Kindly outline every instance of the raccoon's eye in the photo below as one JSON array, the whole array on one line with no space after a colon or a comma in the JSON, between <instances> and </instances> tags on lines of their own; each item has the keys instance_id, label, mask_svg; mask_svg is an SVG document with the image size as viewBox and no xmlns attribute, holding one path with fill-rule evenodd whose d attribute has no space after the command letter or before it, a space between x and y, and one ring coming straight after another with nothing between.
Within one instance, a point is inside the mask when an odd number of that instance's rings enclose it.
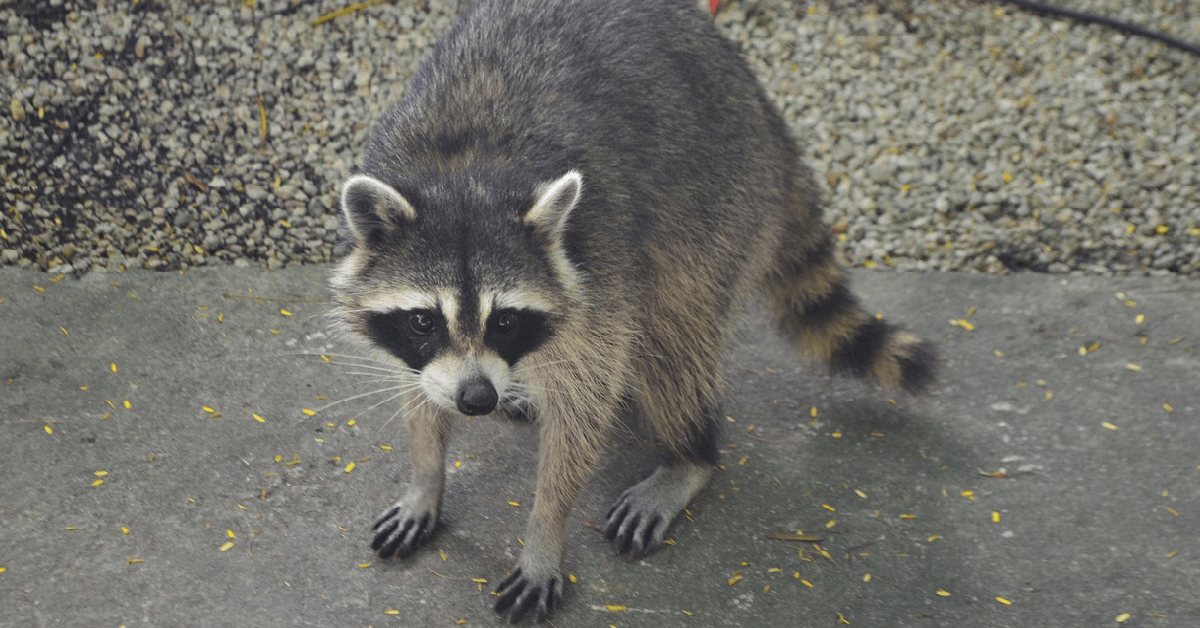
<instances>
[{"instance_id":1,"label":"raccoon's eye","mask_svg":"<svg viewBox=\"0 0 1200 628\"><path fill-rule=\"evenodd\" d=\"M497 333L504 334L509 334L516 330L518 321L517 315L511 312L502 312L495 318L495 329Z\"/></svg>"},{"instance_id":2,"label":"raccoon's eye","mask_svg":"<svg viewBox=\"0 0 1200 628\"><path fill-rule=\"evenodd\" d=\"M433 333L436 328L436 322L434 317L431 313L423 311L418 311L409 315L409 325L413 332L420 335L427 335Z\"/></svg>"}]
</instances>

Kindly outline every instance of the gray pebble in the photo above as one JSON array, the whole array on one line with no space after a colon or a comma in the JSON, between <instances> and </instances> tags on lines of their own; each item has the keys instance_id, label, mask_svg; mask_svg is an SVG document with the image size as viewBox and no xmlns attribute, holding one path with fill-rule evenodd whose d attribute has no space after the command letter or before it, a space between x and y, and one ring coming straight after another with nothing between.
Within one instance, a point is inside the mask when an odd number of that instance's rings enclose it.
<instances>
[{"instance_id":1,"label":"gray pebble","mask_svg":"<svg viewBox=\"0 0 1200 628\"><path fill-rule=\"evenodd\" d=\"M847 228L838 242L849 265L888 260L898 269L1007 272L996 250L1011 251L1023 269L1059 272L1156 271L1200 275L1200 60L1151 41L1005 8L999 17L987 3L905 2L905 12L880 11L880 3L811 2L798 11L793 0L725 2L715 22L743 51L803 146L805 160L814 167L828 222ZM400 96L433 40L448 28L459 1L379 3L314 27L311 22L329 9L326 3L299 3L292 15L272 16L266 3L195 3L161 0L136 23L121 2L81 8L48 28L0 9L6 37L0 40L0 88L11 104L0 118L0 228L10 235L0 252L0 264L46 269L57 259L76 272L143 267L170 270L215 263L275 267L330 259L336 239L338 191L387 103ZM1177 0L1072 0L1071 7L1153 25L1170 22L1172 33L1200 40L1200 13L1179 10ZM94 204L86 237L67 237L52 218L80 211L75 184ZM129 41L133 55L117 54Z\"/></svg>"}]
</instances>

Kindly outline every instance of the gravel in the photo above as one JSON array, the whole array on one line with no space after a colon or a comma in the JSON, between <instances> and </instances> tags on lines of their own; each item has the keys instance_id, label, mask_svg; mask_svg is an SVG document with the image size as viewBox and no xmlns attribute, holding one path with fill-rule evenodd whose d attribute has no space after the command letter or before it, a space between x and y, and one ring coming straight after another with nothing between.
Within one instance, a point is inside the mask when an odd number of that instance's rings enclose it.
<instances>
[{"instance_id":1,"label":"gravel","mask_svg":"<svg viewBox=\"0 0 1200 628\"><path fill-rule=\"evenodd\" d=\"M790 122L823 186L828 221L837 233L847 265L909 270L1200 273L1200 59L1156 42L973 0L725 1L716 19L722 31L737 42ZM11 107L0 107L0 264L64 273L142 268L176 270L212 264L260 265L271 269L330 260L335 248L337 194L382 107L399 96L430 45L460 11L459 3L428 0L377 2L319 22L353 1L17 0L0 6L0 88ZM1054 0L1059 4L1149 25L1200 42L1200 4L1190 0Z\"/></svg>"}]
</instances>

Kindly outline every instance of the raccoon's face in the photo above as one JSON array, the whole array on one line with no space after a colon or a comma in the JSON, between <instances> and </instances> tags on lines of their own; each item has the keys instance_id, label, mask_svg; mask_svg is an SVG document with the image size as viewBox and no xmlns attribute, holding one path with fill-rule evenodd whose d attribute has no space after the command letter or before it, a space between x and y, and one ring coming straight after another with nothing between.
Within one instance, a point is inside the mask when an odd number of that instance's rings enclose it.
<instances>
[{"instance_id":1,"label":"raccoon's face","mask_svg":"<svg viewBox=\"0 0 1200 628\"><path fill-rule=\"evenodd\" d=\"M529 392L519 380L519 363L550 340L576 281L561 246L561 230L580 193L580 176L572 171L556 182L498 200L479 189L441 193L401 192L370 176L353 176L343 188L342 204L355 245L330 278L338 315L349 330L401 362L416 381L423 396L443 408L471 416L491 413L502 400L525 397Z\"/></svg>"},{"instance_id":2,"label":"raccoon's face","mask_svg":"<svg viewBox=\"0 0 1200 628\"><path fill-rule=\"evenodd\" d=\"M389 306L369 310L363 314L362 329L370 342L400 360L416 374L426 397L443 407L456 410L466 415L480 415L492 412L499 401L514 392L513 368L526 356L540 347L553 334L552 311L524 300L519 294L501 293L479 299L475 313L463 310L473 304L464 303L449 288L435 293L408 294Z\"/></svg>"}]
</instances>

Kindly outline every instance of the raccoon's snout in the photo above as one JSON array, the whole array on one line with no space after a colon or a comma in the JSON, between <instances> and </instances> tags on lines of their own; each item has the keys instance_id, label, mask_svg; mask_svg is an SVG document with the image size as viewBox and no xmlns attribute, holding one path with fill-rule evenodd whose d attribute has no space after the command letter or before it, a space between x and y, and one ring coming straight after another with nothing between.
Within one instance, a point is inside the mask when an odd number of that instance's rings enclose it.
<instances>
[{"instance_id":1,"label":"raccoon's snout","mask_svg":"<svg viewBox=\"0 0 1200 628\"><path fill-rule=\"evenodd\" d=\"M474 416L488 414L494 410L498 402L498 393L490 381L481 378L466 381L460 386L457 394L456 403L458 410L465 415Z\"/></svg>"}]
</instances>

